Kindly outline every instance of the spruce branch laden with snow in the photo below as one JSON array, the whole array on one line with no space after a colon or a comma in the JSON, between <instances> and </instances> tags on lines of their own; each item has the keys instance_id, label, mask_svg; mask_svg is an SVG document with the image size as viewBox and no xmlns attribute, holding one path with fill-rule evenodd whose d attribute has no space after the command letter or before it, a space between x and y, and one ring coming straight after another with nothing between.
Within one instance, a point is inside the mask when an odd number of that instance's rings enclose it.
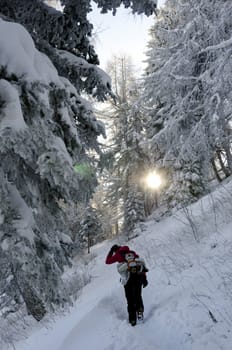
<instances>
[{"instance_id":1,"label":"spruce branch laden with snow","mask_svg":"<svg viewBox=\"0 0 232 350\"><path fill-rule=\"evenodd\" d=\"M1 206L0 211L0 266L2 266L0 292L0 306L4 295L4 305L9 305L5 313L17 311L17 305L25 305L28 313L38 320L57 305L63 306L70 298L61 277L65 265L70 264L72 244L70 229L66 222L67 215L60 204L62 200L67 207L79 202L87 204L97 183L95 171L95 154L101 152L96 138L104 132L104 125L93 115L92 106L83 96L87 94L101 101L105 100L108 95L112 95L109 77L96 66L98 59L93 47L90 43L92 27L87 18L87 14L91 11L90 1L63 1L63 12L57 11L41 1L14 0L10 1L0 0L0 41L1 45L0 66L0 195ZM154 1L145 0L143 9L138 1L125 2L126 6L131 6L134 12L151 12ZM87 176L76 170L81 165L91 170ZM106 7L110 10L120 5L116 0L111 5L108 1ZM103 8L106 2L99 2L99 6Z\"/></svg>"}]
</instances>

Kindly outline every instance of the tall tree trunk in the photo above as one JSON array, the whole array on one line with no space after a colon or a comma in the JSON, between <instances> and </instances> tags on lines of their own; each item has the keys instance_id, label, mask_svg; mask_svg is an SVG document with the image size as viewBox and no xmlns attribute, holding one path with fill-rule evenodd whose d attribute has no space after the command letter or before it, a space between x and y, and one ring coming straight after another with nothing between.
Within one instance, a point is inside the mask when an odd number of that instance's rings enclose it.
<instances>
[{"instance_id":1,"label":"tall tree trunk","mask_svg":"<svg viewBox=\"0 0 232 350\"><path fill-rule=\"evenodd\" d=\"M17 270L12 266L11 269L12 274L19 291L24 301L29 315L31 315L38 321L42 320L42 319L45 315L47 311L42 300L38 295L38 294L31 285L27 282L25 277L21 276L19 276L23 274L21 272Z\"/></svg>"},{"instance_id":2,"label":"tall tree trunk","mask_svg":"<svg viewBox=\"0 0 232 350\"><path fill-rule=\"evenodd\" d=\"M212 159L211 162L214 173L218 181L218 182L222 182L222 178L220 176L217 168L215 163L215 159Z\"/></svg>"},{"instance_id":3,"label":"tall tree trunk","mask_svg":"<svg viewBox=\"0 0 232 350\"><path fill-rule=\"evenodd\" d=\"M228 170L230 173L231 176L232 172L232 155L231 150L232 132L231 128L227 125L225 131L226 136L226 140L224 144L225 151L227 160Z\"/></svg>"},{"instance_id":4,"label":"tall tree trunk","mask_svg":"<svg viewBox=\"0 0 232 350\"><path fill-rule=\"evenodd\" d=\"M221 156L221 152L220 154L218 154L219 159L222 169L225 174L226 178L230 176L232 172L232 159L230 143L230 133L231 129L229 127L229 123L225 115L224 109L223 107L222 100L219 96L219 105L218 109L220 114L221 126L224 134L223 137L222 145L224 149L226 157L226 160L227 166L225 166L225 161L224 163Z\"/></svg>"},{"instance_id":5,"label":"tall tree trunk","mask_svg":"<svg viewBox=\"0 0 232 350\"><path fill-rule=\"evenodd\" d=\"M221 150L217 150L216 152L221 168L221 169L227 178L228 177L230 176L230 172L228 168L225 166L225 162L223 161L222 156Z\"/></svg>"}]
</instances>

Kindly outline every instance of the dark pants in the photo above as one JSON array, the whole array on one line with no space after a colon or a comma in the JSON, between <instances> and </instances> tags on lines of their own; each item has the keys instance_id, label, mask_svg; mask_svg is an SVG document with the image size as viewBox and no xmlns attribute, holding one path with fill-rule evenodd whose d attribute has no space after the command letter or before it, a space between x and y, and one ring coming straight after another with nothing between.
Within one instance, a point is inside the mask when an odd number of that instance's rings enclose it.
<instances>
[{"instance_id":1,"label":"dark pants","mask_svg":"<svg viewBox=\"0 0 232 350\"><path fill-rule=\"evenodd\" d=\"M139 311L143 312L144 311L144 307L142 297L142 278L140 275L136 274L131 274L131 275L127 283L124 287L125 289L125 293L127 301L127 308L129 316L129 322L134 321L137 319L137 312Z\"/></svg>"}]
</instances>

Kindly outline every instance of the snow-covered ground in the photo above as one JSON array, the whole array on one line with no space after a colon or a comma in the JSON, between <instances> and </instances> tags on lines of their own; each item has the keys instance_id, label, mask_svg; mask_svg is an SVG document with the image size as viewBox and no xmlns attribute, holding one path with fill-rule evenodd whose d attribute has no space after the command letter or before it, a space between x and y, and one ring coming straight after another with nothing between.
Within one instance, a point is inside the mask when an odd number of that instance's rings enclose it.
<instances>
[{"instance_id":1,"label":"snow-covered ground","mask_svg":"<svg viewBox=\"0 0 232 350\"><path fill-rule=\"evenodd\" d=\"M124 291L119 282L119 276L116 270L116 265L105 265L104 261L107 253L112 244L117 243L124 244L121 240L101 243L93 248L88 266L88 271L92 277L91 282L83 288L74 306L64 315L57 316L43 328L40 323L29 338L13 345L15 350L195 350L232 350L232 250L232 205L231 201L232 181L220 187L213 193L187 209L161 221L157 222L152 218L145 224L145 228L138 237L129 242L129 246L138 252L140 256L144 257L149 268L148 277L149 284L143 291L143 295L145 307L145 323L132 327L128 324ZM74 268L78 270L78 263Z\"/></svg>"}]
</instances>

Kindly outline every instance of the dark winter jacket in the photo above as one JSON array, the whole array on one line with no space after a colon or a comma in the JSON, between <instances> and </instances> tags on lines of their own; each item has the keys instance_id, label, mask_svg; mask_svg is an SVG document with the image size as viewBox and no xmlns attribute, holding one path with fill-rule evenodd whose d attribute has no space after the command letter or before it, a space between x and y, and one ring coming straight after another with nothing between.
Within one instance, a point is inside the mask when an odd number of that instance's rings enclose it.
<instances>
[{"instance_id":1,"label":"dark winter jacket","mask_svg":"<svg viewBox=\"0 0 232 350\"><path fill-rule=\"evenodd\" d=\"M135 252L130 250L128 246L122 246L114 253L109 252L106 258L105 262L106 264L110 264L117 263L115 262L121 263L126 261L125 258L125 254L129 252L132 252L135 256L137 258L139 257Z\"/></svg>"}]
</instances>

